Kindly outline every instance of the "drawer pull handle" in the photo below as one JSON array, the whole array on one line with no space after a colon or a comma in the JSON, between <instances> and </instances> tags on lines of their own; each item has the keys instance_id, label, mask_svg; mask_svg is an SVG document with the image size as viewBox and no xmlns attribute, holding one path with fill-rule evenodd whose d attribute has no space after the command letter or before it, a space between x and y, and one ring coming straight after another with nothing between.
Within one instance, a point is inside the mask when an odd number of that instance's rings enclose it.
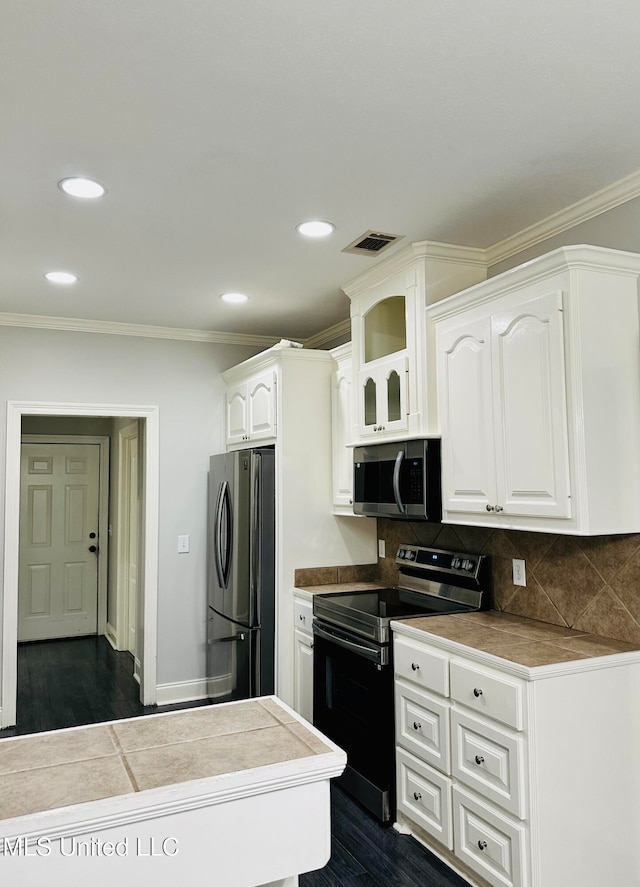
<instances>
[{"instance_id":1,"label":"drawer pull handle","mask_svg":"<svg viewBox=\"0 0 640 887\"><path fill-rule=\"evenodd\" d=\"M413 671L415 671L419 670L420 666L418 663L411 663L411 667Z\"/></svg>"},{"instance_id":2,"label":"drawer pull handle","mask_svg":"<svg viewBox=\"0 0 640 887\"><path fill-rule=\"evenodd\" d=\"M477 765L481 765L485 761L484 757L480 755L476 755L475 758L475 762Z\"/></svg>"},{"instance_id":3,"label":"drawer pull handle","mask_svg":"<svg viewBox=\"0 0 640 887\"><path fill-rule=\"evenodd\" d=\"M483 695L483 692L481 688L474 688L473 691L474 696L477 698Z\"/></svg>"},{"instance_id":4,"label":"drawer pull handle","mask_svg":"<svg viewBox=\"0 0 640 887\"><path fill-rule=\"evenodd\" d=\"M418 792L414 792L413 796L416 801L420 801L422 797L421 793Z\"/></svg>"},{"instance_id":5,"label":"drawer pull handle","mask_svg":"<svg viewBox=\"0 0 640 887\"><path fill-rule=\"evenodd\" d=\"M421 723L414 721L413 724L413 728L416 732L417 731L421 730Z\"/></svg>"},{"instance_id":6,"label":"drawer pull handle","mask_svg":"<svg viewBox=\"0 0 640 887\"><path fill-rule=\"evenodd\" d=\"M487 842L483 840L478 840L477 844L480 850L484 850L487 846Z\"/></svg>"}]
</instances>

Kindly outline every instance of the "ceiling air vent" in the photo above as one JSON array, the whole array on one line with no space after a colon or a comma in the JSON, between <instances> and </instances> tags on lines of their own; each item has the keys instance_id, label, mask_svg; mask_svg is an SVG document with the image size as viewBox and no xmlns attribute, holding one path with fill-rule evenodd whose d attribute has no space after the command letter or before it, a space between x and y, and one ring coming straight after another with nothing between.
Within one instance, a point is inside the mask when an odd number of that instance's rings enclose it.
<instances>
[{"instance_id":1,"label":"ceiling air vent","mask_svg":"<svg viewBox=\"0 0 640 887\"><path fill-rule=\"evenodd\" d=\"M389 247L405 235L395 235L369 230L359 237L341 251L358 255L376 256Z\"/></svg>"}]
</instances>

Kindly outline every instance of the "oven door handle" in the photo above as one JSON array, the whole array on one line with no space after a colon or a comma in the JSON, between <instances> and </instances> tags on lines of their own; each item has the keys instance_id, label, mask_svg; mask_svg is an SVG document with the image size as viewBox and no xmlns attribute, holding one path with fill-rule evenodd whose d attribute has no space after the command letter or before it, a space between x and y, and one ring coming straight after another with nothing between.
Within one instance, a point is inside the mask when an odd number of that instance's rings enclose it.
<instances>
[{"instance_id":1,"label":"oven door handle","mask_svg":"<svg viewBox=\"0 0 640 887\"><path fill-rule=\"evenodd\" d=\"M343 637L334 634L325 628L314 622L313 629L313 633L327 641L347 650L351 651L380 665L385 665L382 654L382 650L378 648L374 648L358 644Z\"/></svg>"}]
</instances>

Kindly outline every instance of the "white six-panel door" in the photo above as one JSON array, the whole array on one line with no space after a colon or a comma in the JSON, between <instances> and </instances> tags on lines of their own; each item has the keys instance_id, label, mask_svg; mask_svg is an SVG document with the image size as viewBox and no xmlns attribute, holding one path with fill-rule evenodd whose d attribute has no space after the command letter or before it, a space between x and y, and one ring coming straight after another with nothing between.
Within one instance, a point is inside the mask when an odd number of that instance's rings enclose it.
<instances>
[{"instance_id":1,"label":"white six-panel door","mask_svg":"<svg viewBox=\"0 0 640 887\"><path fill-rule=\"evenodd\" d=\"M18 641L56 638L97 633L97 612L99 465L99 445L24 443L21 450L20 553L18 608ZM88 551L91 545L97 547L95 552Z\"/></svg>"}]
</instances>

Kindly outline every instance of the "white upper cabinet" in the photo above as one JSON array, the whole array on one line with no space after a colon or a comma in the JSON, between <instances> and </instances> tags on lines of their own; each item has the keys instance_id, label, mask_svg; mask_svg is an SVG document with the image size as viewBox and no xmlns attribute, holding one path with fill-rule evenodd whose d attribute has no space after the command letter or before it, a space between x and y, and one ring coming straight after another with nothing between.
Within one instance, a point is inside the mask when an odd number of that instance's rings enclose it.
<instances>
[{"instance_id":1,"label":"white upper cabinet","mask_svg":"<svg viewBox=\"0 0 640 887\"><path fill-rule=\"evenodd\" d=\"M592 247L568 247L548 254L430 307L427 312L435 325L439 419L442 438L443 484L443 519L448 522L587 534L640 531L640 353L637 286L640 256Z\"/></svg>"},{"instance_id":2,"label":"white upper cabinet","mask_svg":"<svg viewBox=\"0 0 640 887\"><path fill-rule=\"evenodd\" d=\"M483 279L487 276L482 251L431 242L415 243L351 281L343 289L351 300L354 422L358 440L379 441L433 433L435 429L435 395L434 366L430 332L425 314L426 305Z\"/></svg>"},{"instance_id":3,"label":"white upper cabinet","mask_svg":"<svg viewBox=\"0 0 640 887\"><path fill-rule=\"evenodd\" d=\"M471 512L483 514L533 515L568 518L571 514L564 362L562 293L554 292L479 319L446 324L437 330L438 368L442 427L447 429L443 451L444 507L449 512Z\"/></svg>"},{"instance_id":4,"label":"white upper cabinet","mask_svg":"<svg viewBox=\"0 0 640 887\"><path fill-rule=\"evenodd\" d=\"M332 472L334 512L338 514L353 514L353 448L347 445L353 440L352 373L351 342L330 351L336 363L332 378Z\"/></svg>"},{"instance_id":5,"label":"white upper cabinet","mask_svg":"<svg viewBox=\"0 0 640 887\"><path fill-rule=\"evenodd\" d=\"M227 385L227 446L252 442L274 440L276 436L276 373L273 369L250 375Z\"/></svg>"}]
</instances>

